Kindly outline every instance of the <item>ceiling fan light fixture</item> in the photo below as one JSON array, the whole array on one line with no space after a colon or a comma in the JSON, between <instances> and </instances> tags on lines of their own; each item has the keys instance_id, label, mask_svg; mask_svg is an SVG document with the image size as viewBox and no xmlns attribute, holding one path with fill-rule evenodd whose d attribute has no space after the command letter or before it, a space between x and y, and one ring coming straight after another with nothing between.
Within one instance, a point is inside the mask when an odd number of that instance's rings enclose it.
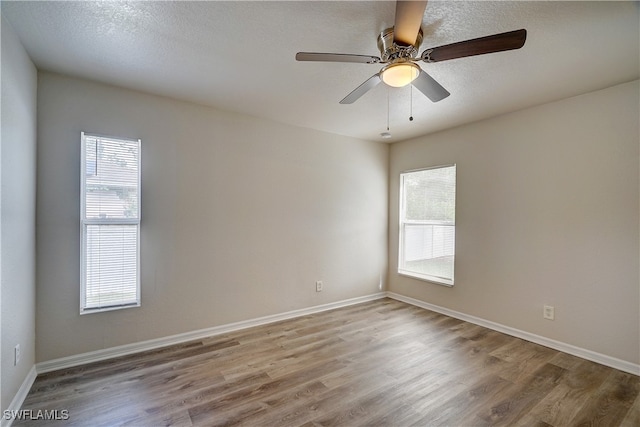
<instances>
[{"instance_id":1,"label":"ceiling fan light fixture","mask_svg":"<svg viewBox=\"0 0 640 427\"><path fill-rule=\"evenodd\" d=\"M381 72L381 78L384 83L392 87L403 87L409 84L417 78L421 70L419 66L411 62L399 62L387 65Z\"/></svg>"}]
</instances>

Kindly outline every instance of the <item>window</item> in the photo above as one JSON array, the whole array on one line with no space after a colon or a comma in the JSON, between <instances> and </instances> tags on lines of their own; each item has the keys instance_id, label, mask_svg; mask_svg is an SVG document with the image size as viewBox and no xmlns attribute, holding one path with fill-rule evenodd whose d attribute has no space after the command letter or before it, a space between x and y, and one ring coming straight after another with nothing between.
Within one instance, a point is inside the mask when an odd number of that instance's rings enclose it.
<instances>
[{"instance_id":1,"label":"window","mask_svg":"<svg viewBox=\"0 0 640 427\"><path fill-rule=\"evenodd\" d=\"M456 166L448 166L401 173L400 212L399 264L398 273L446 285L452 286L454 278Z\"/></svg>"},{"instance_id":2,"label":"window","mask_svg":"<svg viewBox=\"0 0 640 427\"><path fill-rule=\"evenodd\" d=\"M140 140L125 140L82 133L81 138L82 163L81 174L81 277L80 310L81 314L136 306L140 306L139 277L140 178Z\"/></svg>"}]
</instances>

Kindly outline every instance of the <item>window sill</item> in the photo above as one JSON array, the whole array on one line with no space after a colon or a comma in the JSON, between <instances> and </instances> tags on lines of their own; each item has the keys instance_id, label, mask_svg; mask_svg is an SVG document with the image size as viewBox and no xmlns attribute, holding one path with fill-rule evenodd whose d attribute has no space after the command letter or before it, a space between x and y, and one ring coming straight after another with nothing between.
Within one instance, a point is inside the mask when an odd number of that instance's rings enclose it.
<instances>
[{"instance_id":1,"label":"window sill","mask_svg":"<svg viewBox=\"0 0 640 427\"><path fill-rule=\"evenodd\" d=\"M133 303L129 304L114 306L96 308L80 309L80 315L99 313L109 311L121 310L124 309L140 307L140 303Z\"/></svg>"},{"instance_id":2,"label":"window sill","mask_svg":"<svg viewBox=\"0 0 640 427\"><path fill-rule=\"evenodd\" d=\"M453 280L442 278L440 277L427 275L413 272L404 270L398 270L399 275L416 279L427 282L444 286L453 288L454 284Z\"/></svg>"}]
</instances>

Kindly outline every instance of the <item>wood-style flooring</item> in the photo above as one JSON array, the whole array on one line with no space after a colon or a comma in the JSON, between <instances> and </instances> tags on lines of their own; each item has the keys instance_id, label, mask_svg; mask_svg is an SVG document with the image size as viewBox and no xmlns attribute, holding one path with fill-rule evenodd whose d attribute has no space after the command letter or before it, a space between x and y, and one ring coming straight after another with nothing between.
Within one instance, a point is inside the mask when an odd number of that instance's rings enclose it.
<instances>
[{"instance_id":1,"label":"wood-style flooring","mask_svg":"<svg viewBox=\"0 0 640 427\"><path fill-rule=\"evenodd\" d=\"M640 381L639 377L459 320L390 299L383 299L129 356L39 375L22 406L26 410L67 410L68 421L14 421L14 426L70 425L75 426L220 426L224 425L273 426L640 426Z\"/></svg>"}]
</instances>

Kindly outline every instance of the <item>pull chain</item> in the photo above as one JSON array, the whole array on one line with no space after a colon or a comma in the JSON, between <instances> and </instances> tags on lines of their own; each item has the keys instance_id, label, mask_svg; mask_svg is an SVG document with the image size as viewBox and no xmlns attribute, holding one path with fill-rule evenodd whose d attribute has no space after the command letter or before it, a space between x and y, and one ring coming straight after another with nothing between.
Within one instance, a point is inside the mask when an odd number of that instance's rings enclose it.
<instances>
[{"instance_id":1,"label":"pull chain","mask_svg":"<svg viewBox=\"0 0 640 427\"><path fill-rule=\"evenodd\" d=\"M412 103L413 85L410 85L410 114L409 121L413 121L412 107L413 101Z\"/></svg>"},{"instance_id":2,"label":"pull chain","mask_svg":"<svg viewBox=\"0 0 640 427\"><path fill-rule=\"evenodd\" d=\"M391 89L387 88L387 132L389 132L390 116L390 90Z\"/></svg>"},{"instance_id":3,"label":"pull chain","mask_svg":"<svg viewBox=\"0 0 640 427\"><path fill-rule=\"evenodd\" d=\"M386 132L382 132L380 135L383 139L387 139L391 138L391 134L389 130L390 128L390 99L389 90L387 87L387 121Z\"/></svg>"}]
</instances>

